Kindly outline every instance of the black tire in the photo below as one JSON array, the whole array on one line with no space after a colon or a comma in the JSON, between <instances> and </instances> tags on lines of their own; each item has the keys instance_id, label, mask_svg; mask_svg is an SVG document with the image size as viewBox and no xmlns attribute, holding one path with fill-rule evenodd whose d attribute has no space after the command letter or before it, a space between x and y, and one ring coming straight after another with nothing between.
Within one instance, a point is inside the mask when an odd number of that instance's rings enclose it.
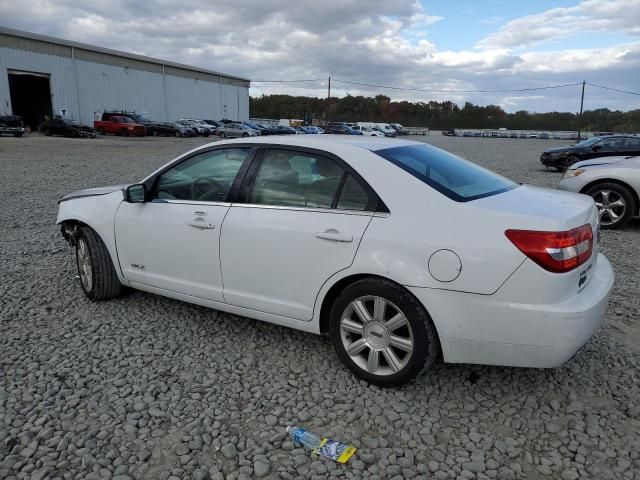
<instances>
[{"instance_id":1,"label":"black tire","mask_svg":"<svg viewBox=\"0 0 640 480\"><path fill-rule=\"evenodd\" d=\"M571 165L580 161L580 159L574 156L570 156L564 159L559 167L557 167L558 171L562 171L563 172L567 170Z\"/></svg>"},{"instance_id":2,"label":"black tire","mask_svg":"<svg viewBox=\"0 0 640 480\"><path fill-rule=\"evenodd\" d=\"M86 226L80 228L78 237L76 240L76 263L78 274L81 278L80 283L85 295L91 300L96 301L107 300L119 296L122 290L122 286L119 281L111 258L109 252L104 243L94 230ZM80 251L82 247L82 241L88 250L89 259L91 274L91 283L88 288L82 280L83 276L80 257L81 257Z\"/></svg>"},{"instance_id":3,"label":"black tire","mask_svg":"<svg viewBox=\"0 0 640 480\"><path fill-rule=\"evenodd\" d=\"M103 128L99 127L95 129L96 134L99 135L105 135L105 132Z\"/></svg>"},{"instance_id":4,"label":"black tire","mask_svg":"<svg viewBox=\"0 0 640 480\"><path fill-rule=\"evenodd\" d=\"M619 198L623 200L625 207L617 207L612 210L620 217L614 220L608 213L600 211L601 224L601 228L606 229L615 229L624 227L631 219L637 211L637 205L633 193L629 188L617 183L599 183L587 189L584 193L591 196L597 203L602 201L602 192L606 191L615 193Z\"/></svg>"},{"instance_id":5,"label":"black tire","mask_svg":"<svg viewBox=\"0 0 640 480\"><path fill-rule=\"evenodd\" d=\"M180 131L176 131L175 133L175 137L181 137L182 135Z\"/></svg>"},{"instance_id":6,"label":"black tire","mask_svg":"<svg viewBox=\"0 0 640 480\"><path fill-rule=\"evenodd\" d=\"M210 136L210 132L209 130L205 130L203 134L204 137L208 137Z\"/></svg>"},{"instance_id":7,"label":"black tire","mask_svg":"<svg viewBox=\"0 0 640 480\"><path fill-rule=\"evenodd\" d=\"M125 128L120 131L120 135L123 136L129 136L129 131Z\"/></svg>"},{"instance_id":8,"label":"black tire","mask_svg":"<svg viewBox=\"0 0 640 480\"><path fill-rule=\"evenodd\" d=\"M158 131L156 130L152 130L152 136L153 136L157 137L158 135Z\"/></svg>"},{"instance_id":9,"label":"black tire","mask_svg":"<svg viewBox=\"0 0 640 480\"><path fill-rule=\"evenodd\" d=\"M402 287L387 280L376 278L367 278L353 283L341 292L333 303L330 314L330 336L337 354L343 363L357 376L370 383L384 387L398 386L409 382L418 377L420 373L432 366L440 355L440 345L436 330L430 317L426 310L412 294ZM351 302L359 298L368 296L379 297L390 303L402 312L408 321L408 325L402 328L410 329L410 334L413 339L413 350L404 357L405 366L395 373L380 375L373 374L358 365L347 352L343 343L342 333L340 326L343 315Z\"/></svg>"},{"instance_id":10,"label":"black tire","mask_svg":"<svg viewBox=\"0 0 640 480\"><path fill-rule=\"evenodd\" d=\"M15 132L17 133L13 133L13 136L17 138L22 137L23 135L23 133L21 132Z\"/></svg>"},{"instance_id":11,"label":"black tire","mask_svg":"<svg viewBox=\"0 0 640 480\"><path fill-rule=\"evenodd\" d=\"M226 137L226 136L225 132L220 132L219 136L220 136L221 139L225 139Z\"/></svg>"},{"instance_id":12,"label":"black tire","mask_svg":"<svg viewBox=\"0 0 640 480\"><path fill-rule=\"evenodd\" d=\"M45 128L43 131L43 132L45 135L46 136L52 136L52 134L49 128Z\"/></svg>"},{"instance_id":13,"label":"black tire","mask_svg":"<svg viewBox=\"0 0 640 480\"><path fill-rule=\"evenodd\" d=\"M246 138L247 136L248 138L249 134L245 132L246 133L243 133L242 137Z\"/></svg>"}]
</instances>

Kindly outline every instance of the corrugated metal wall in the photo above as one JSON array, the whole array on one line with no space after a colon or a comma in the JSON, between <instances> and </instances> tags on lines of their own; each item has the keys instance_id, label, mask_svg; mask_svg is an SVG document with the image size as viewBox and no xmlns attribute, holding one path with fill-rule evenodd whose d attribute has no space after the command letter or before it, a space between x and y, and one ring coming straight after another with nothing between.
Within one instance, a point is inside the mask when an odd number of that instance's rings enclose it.
<instances>
[{"instance_id":1,"label":"corrugated metal wall","mask_svg":"<svg viewBox=\"0 0 640 480\"><path fill-rule=\"evenodd\" d=\"M23 48L19 42L4 42L0 37L0 110L11 111L11 104L8 79L8 69L49 74L54 114L66 108L70 116L85 123L92 124L95 115L109 109L123 109L149 113L150 117L157 120L169 121L184 117L214 119L229 118L233 120L249 120L249 102L248 87L245 82L227 77L169 67L112 56L108 58L102 53L55 45L56 50L43 53L34 50L42 50L42 45L33 45L29 48Z\"/></svg>"}]
</instances>

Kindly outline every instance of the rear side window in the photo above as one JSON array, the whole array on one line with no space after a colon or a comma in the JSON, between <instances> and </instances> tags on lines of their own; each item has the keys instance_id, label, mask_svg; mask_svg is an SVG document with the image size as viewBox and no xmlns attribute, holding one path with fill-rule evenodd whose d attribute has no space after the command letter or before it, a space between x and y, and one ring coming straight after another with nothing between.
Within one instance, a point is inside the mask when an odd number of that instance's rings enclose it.
<instances>
[{"instance_id":1,"label":"rear side window","mask_svg":"<svg viewBox=\"0 0 640 480\"><path fill-rule=\"evenodd\" d=\"M398 147L376 151L374 153L386 159L446 196L458 202L464 202L501 193L517 187L515 183L501 176L483 168L473 163L462 159L452 154L428 145L412 145L410 146Z\"/></svg>"}]
</instances>

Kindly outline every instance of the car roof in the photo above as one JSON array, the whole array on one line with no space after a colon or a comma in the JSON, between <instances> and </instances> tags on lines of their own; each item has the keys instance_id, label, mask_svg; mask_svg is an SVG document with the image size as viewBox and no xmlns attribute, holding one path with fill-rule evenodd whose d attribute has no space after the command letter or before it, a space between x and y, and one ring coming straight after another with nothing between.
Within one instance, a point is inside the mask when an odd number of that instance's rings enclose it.
<instances>
[{"instance_id":1,"label":"car roof","mask_svg":"<svg viewBox=\"0 0 640 480\"><path fill-rule=\"evenodd\" d=\"M394 139L383 137L374 137L355 135L315 135L303 136L297 135L272 137L270 136L263 136L222 141L211 145L218 145L222 143L245 143L272 144L305 147L323 149L330 149L331 146L338 146L343 145L361 148L366 150L375 151L389 148L416 145L427 145L423 142L401 139Z\"/></svg>"}]
</instances>

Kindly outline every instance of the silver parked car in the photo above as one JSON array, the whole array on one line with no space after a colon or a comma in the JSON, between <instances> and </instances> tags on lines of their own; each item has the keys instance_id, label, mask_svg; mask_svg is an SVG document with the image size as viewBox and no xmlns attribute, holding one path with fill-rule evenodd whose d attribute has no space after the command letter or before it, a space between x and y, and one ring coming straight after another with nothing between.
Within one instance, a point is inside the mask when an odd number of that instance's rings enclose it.
<instances>
[{"instance_id":1,"label":"silver parked car","mask_svg":"<svg viewBox=\"0 0 640 480\"><path fill-rule=\"evenodd\" d=\"M228 123L223 126L216 129L216 134L223 138L232 138L247 137L260 136L260 132L256 131L245 125L238 123Z\"/></svg>"},{"instance_id":2,"label":"silver parked car","mask_svg":"<svg viewBox=\"0 0 640 480\"><path fill-rule=\"evenodd\" d=\"M616 157L601 157L575 163L566 170L558 187L559 189L586 194L592 196L599 210L602 228L614 229L625 226L632 217L639 215L640 201L640 156L620 156Z\"/></svg>"}]
</instances>

